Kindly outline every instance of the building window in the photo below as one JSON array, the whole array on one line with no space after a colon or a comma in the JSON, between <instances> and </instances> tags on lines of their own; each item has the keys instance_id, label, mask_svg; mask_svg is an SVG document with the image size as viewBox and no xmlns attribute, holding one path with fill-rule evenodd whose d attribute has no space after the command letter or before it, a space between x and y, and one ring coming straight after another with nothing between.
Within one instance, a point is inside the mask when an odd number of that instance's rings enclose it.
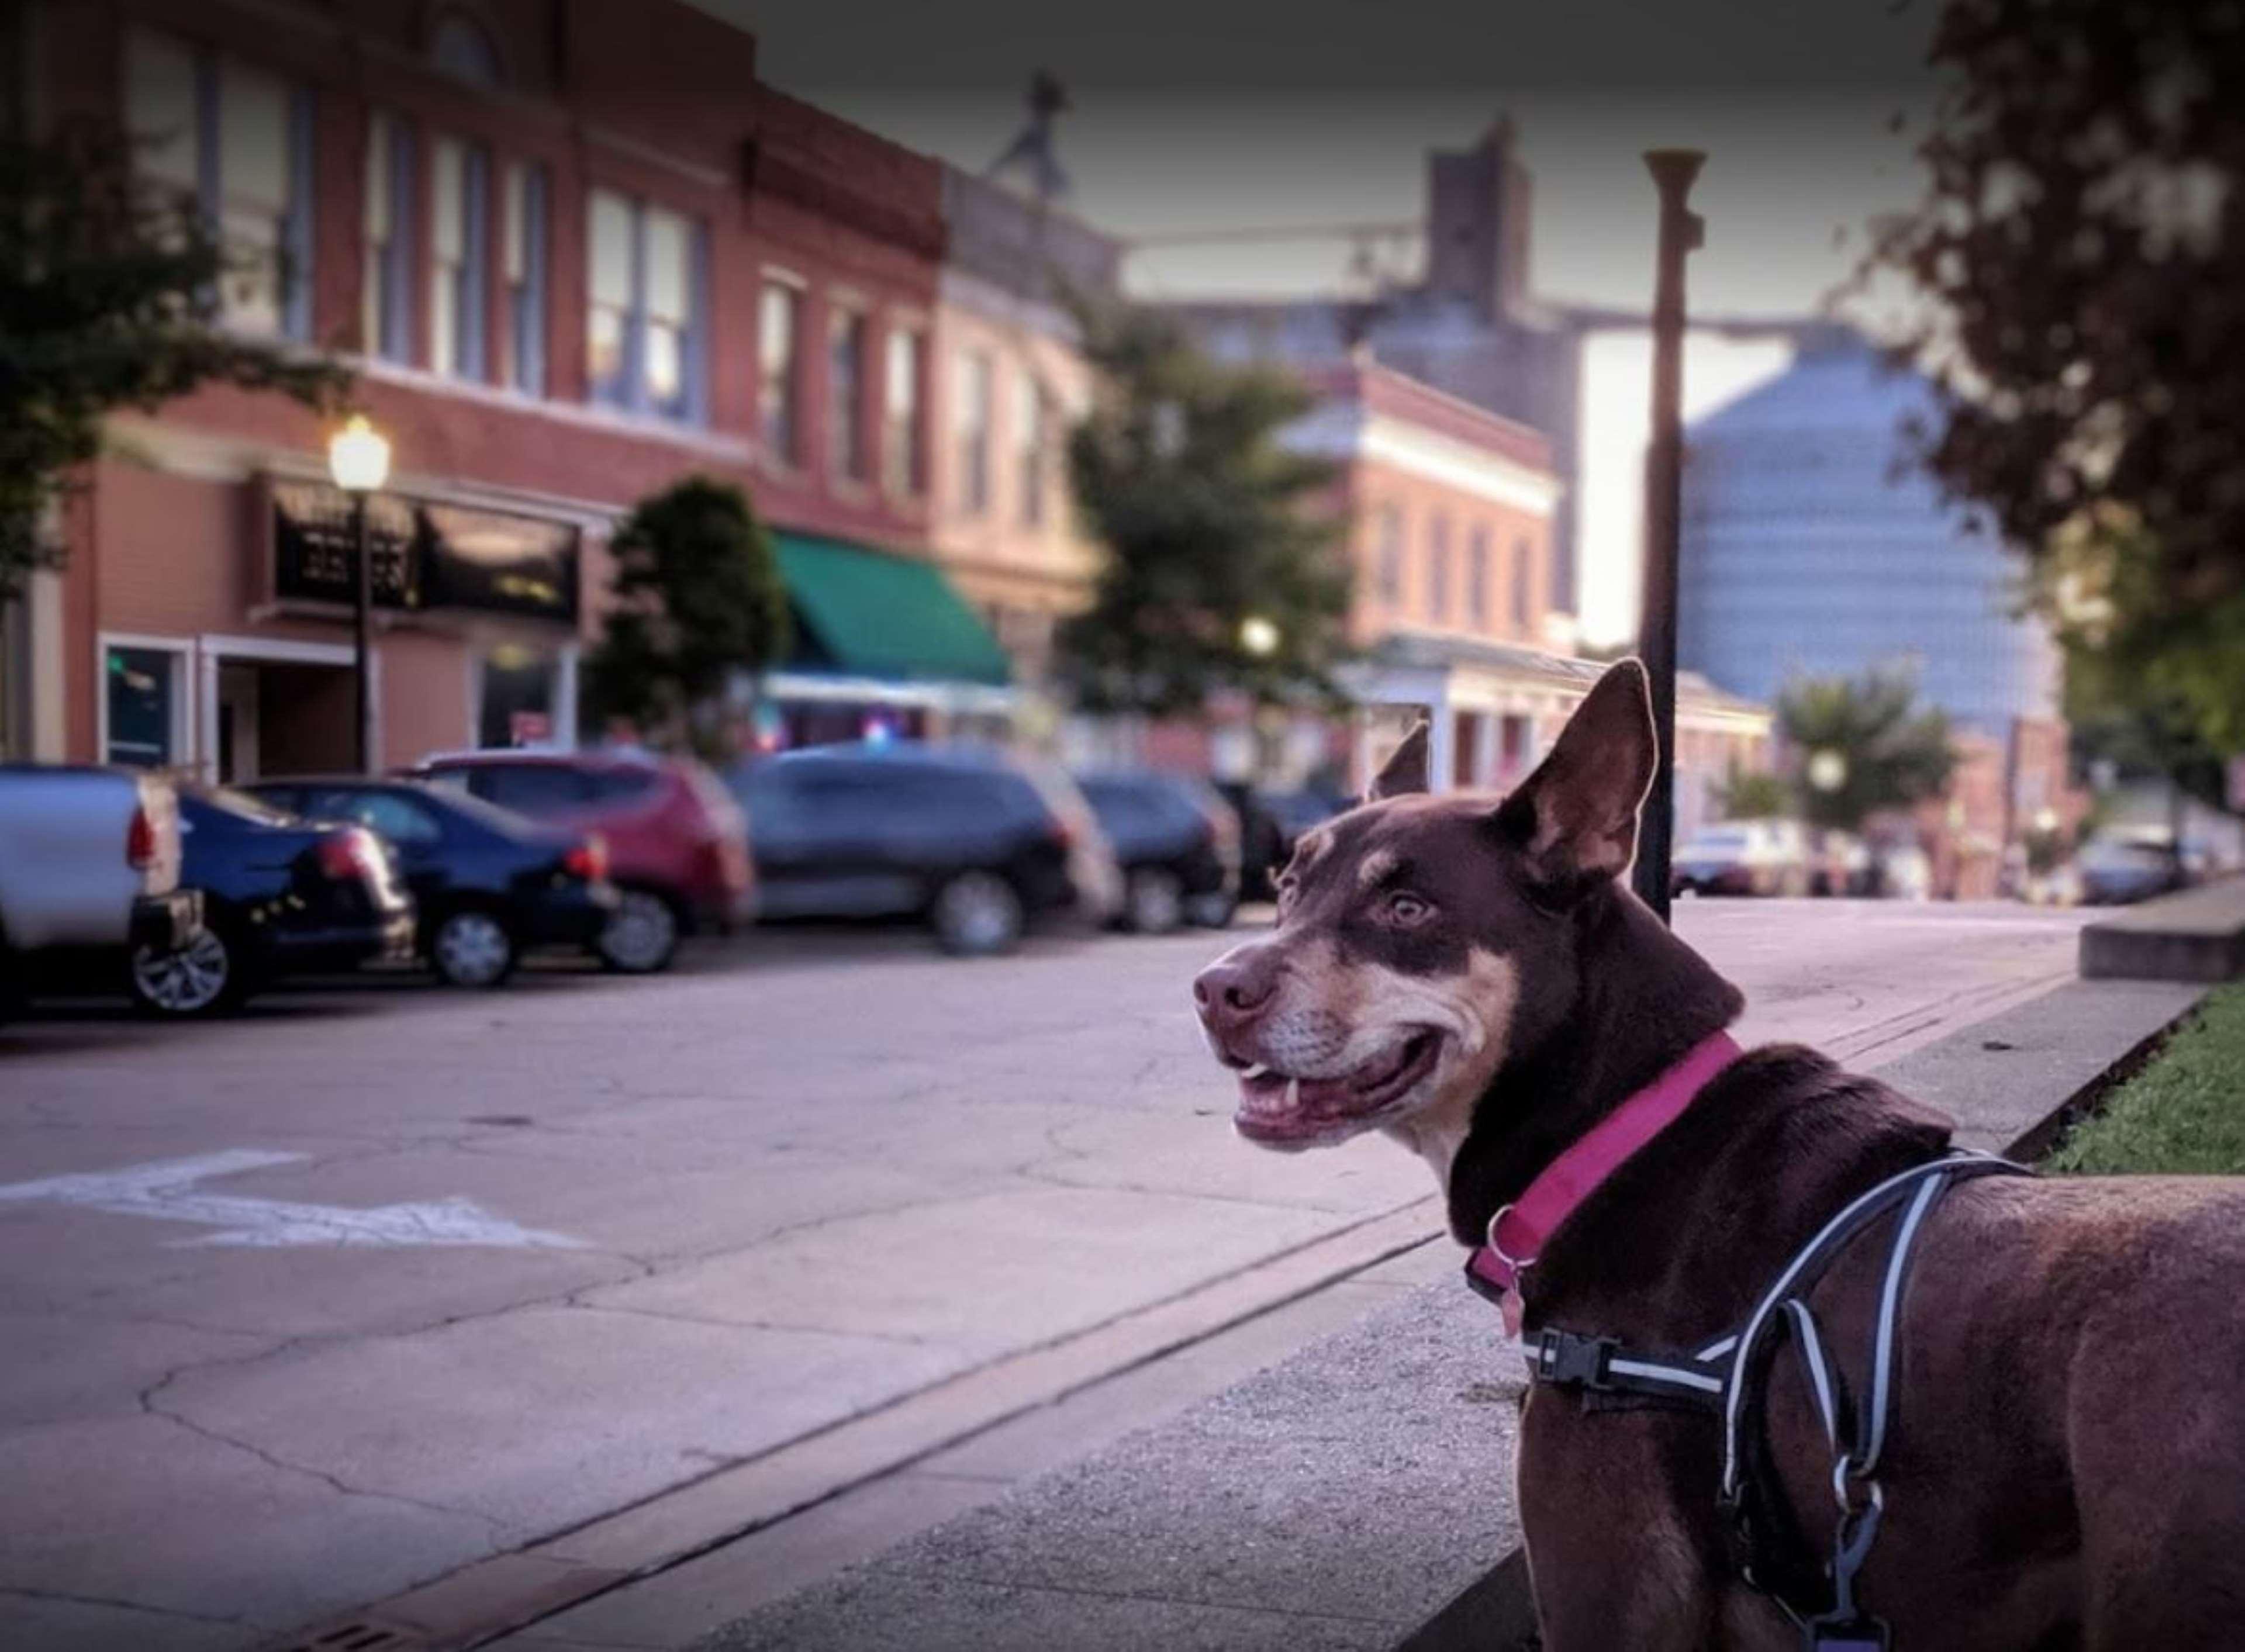
<instances>
[{"instance_id":1,"label":"building window","mask_svg":"<svg viewBox=\"0 0 2245 1652\"><path fill-rule=\"evenodd\" d=\"M1391 607L1400 606L1402 593L1404 523L1401 508L1391 504L1381 506L1378 513L1374 553L1374 586L1380 602Z\"/></svg>"},{"instance_id":2,"label":"building window","mask_svg":"<svg viewBox=\"0 0 2245 1652\"><path fill-rule=\"evenodd\" d=\"M312 94L162 35L134 29L125 37L125 99L127 123L141 146L138 164L143 177L187 194L227 249L231 267L220 285L220 314L228 326L301 339L310 335Z\"/></svg>"},{"instance_id":3,"label":"building window","mask_svg":"<svg viewBox=\"0 0 2245 1652\"><path fill-rule=\"evenodd\" d=\"M868 322L863 312L838 306L831 314L829 324L829 462L836 477L859 483L868 478L864 434L865 362Z\"/></svg>"},{"instance_id":4,"label":"building window","mask_svg":"<svg viewBox=\"0 0 2245 1652\"><path fill-rule=\"evenodd\" d=\"M705 303L698 227L682 215L607 190L593 189L588 201L587 377L592 399L624 409L683 419L699 419L703 413L702 344Z\"/></svg>"},{"instance_id":5,"label":"building window","mask_svg":"<svg viewBox=\"0 0 2245 1652\"><path fill-rule=\"evenodd\" d=\"M921 423L923 362L923 336L917 328L899 327L887 333L884 383L883 460L886 486L892 496L917 498L924 490Z\"/></svg>"},{"instance_id":6,"label":"building window","mask_svg":"<svg viewBox=\"0 0 2245 1652\"><path fill-rule=\"evenodd\" d=\"M761 295L759 319L759 402L762 440L768 457L791 466L800 464L798 363L802 299L798 290L782 281L767 281Z\"/></svg>"},{"instance_id":7,"label":"building window","mask_svg":"<svg viewBox=\"0 0 2245 1652\"><path fill-rule=\"evenodd\" d=\"M506 383L532 396L544 394L547 193L544 167L516 163L506 169L504 193L502 247L505 318L507 337Z\"/></svg>"},{"instance_id":8,"label":"building window","mask_svg":"<svg viewBox=\"0 0 2245 1652\"><path fill-rule=\"evenodd\" d=\"M1466 584L1466 602L1468 619L1475 627L1486 627L1489 618L1489 567L1491 549L1489 530L1484 526L1476 526L1470 534L1467 557Z\"/></svg>"},{"instance_id":9,"label":"building window","mask_svg":"<svg viewBox=\"0 0 2245 1652\"><path fill-rule=\"evenodd\" d=\"M440 71L469 84L481 87L497 87L504 82L503 64L498 47L489 33L474 19L456 11L442 17L432 33L431 58Z\"/></svg>"},{"instance_id":10,"label":"building window","mask_svg":"<svg viewBox=\"0 0 2245 1652\"><path fill-rule=\"evenodd\" d=\"M967 351L961 354L958 413L960 505L967 514L979 516L988 511L990 498L991 438L993 419L994 374L992 358L984 351Z\"/></svg>"},{"instance_id":11,"label":"building window","mask_svg":"<svg viewBox=\"0 0 2245 1652\"><path fill-rule=\"evenodd\" d=\"M1050 452L1053 419L1051 399L1033 372L1024 371L1017 380L1017 401L1014 423L1017 444L1017 471L1020 491L1020 515L1022 525L1034 527L1043 524L1050 481Z\"/></svg>"},{"instance_id":12,"label":"building window","mask_svg":"<svg viewBox=\"0 0 2245 1652\"><path fill-rule=\"evenodd\" d=\"M393 117L376 112L370 122L363 221L364 266L362 284L362 348L366 353L402 363L411 360L410 226L413 177L411 131Z\"/></svg>"},{"instance_id":13,"label":"building window","mask_svg":"<svg viewBox=\"0 0 2245 1652\"><path fill-rule=\"evenodd\" d=\"M1448 616L1451 568L1450 523L1446 516L1437 513L1429 521L1426 603L1428 618L1436 622L1447 621Z\"/></svg>"},{"instance_id":14,"label":"building window","mask_svg":"<svg viewBox=\"0 0 2245 1652\"><path fill-rule=\"evenodd\" d=\"M1523 537L1516 541L1512 559L1510 603L1512 624L1524 636L1531 626L1533 598L1532 547L1529 540Z\"/></svg>"},{"instance_id":15,"label":"building window","mask_svg":"<svg viewBox=\"0 0 2245 1652\"><path fill-rule=\"evenodd\" d=\"M185 759L184 651L169 648L111 645L104 649L105 713L104 762L141 768L163 768Z\"/></svg>"},{"instance_id":16,"label":"building window","mask_svg":"<svg viewBox=\"0 0 2245 1652\"><path fill-rule=\"evenodd\" d=\"M431 151L431 255L429 270L430 364L438 373L469 379L481 379L485 375L486 249L488 244L486 193L488 165L485 152L452 139L437 139Z\"/></svg>"}]
</instances>

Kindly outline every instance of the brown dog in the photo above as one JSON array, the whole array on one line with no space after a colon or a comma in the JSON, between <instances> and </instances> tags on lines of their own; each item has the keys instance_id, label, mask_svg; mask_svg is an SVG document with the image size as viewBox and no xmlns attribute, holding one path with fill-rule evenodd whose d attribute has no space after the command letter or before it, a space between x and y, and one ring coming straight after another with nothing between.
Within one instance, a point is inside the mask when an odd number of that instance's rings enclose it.
<instances>
[{"instance_id":1,"label":"brown dog","mask_svg":"<svg viewBox=\"0 0 2245 1652\"><path fill-rule=\"evenodd\" d=\"M1890 1426L1878 1473L1885 1513L1858 1583L1898 1649L2243 1649L2245 1628L2245 1181L2206 1179L2040 1180L1986 1175L1957 1184L1924 1221L1900 1302ZM1306 836L1284 876L1277 931L1234 949L1198 977L1194 993L1212 1047L1241 1077L1236 1128L1259 1146L1297 1150L1380 1129L1424 1158L1447 1194L1452 1231L1468 1245L1574 1141L1739 1015L1742 997L1622 886L1655 757L1645 674L1630 660L1603 677L1536 771L1509 796L1427 796L1423 739L1407 741L1361 807ZM1945 1150L1945 1120L1802 1047L1769 1046L1738 1058L1571 1210L1520 1280L1527 1333L1560 1326L1641 1348L1690 1350L1737 1330L1790 1257L1854 1195ZM1525 1408L1518 1466L1520 1500L1545 1643L1553 1652L1801 1646L1803 1632L1744 1578L1719 1508L1723 1419L1707 1411L1538 1385ZM1800 1554L1829 1555L1836 1521L1832 1453L1803 1363L1788 1354L1768 1364L1763 1440L1769 1520L1797 1536ZM1834 1357L1859 1391L1894 1227L1889 1220L1848 1245L1808 1297Z\"/></svg>"}]
</instances>

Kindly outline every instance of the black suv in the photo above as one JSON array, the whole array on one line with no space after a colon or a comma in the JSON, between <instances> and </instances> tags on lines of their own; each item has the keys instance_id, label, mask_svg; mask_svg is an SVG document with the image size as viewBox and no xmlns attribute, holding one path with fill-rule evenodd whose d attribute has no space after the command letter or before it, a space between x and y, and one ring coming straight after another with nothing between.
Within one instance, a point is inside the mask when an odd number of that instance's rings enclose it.
<instances>
[{"instance_id":1,"label":"black suv","mask_svg":"<svg viewBox=\"0 0 2245 1652\"><path fill-rule=\"evenodd\" d=\"M1231 805L1206 782L1154 770L1110 770L1079 775L1078 783L1095 812L1122 870L1125 894L1120 921L1139 933L1165 933L1187 921L1220 929L1232 920L1240 899L1241 835L1239 819Z\"/></svg>"},{"instance_id":2,"label":"black suv","mask_svg":"<svg viewBox=\"0 0 2245 1652\"><path fill-rule=\"evenodd\" d=\"M748 814L763 917L924 917L947 951L984 955L1007 950L1039 913L1072 909L1104 920L1119 897L1119 878L1095 822L1065 776L987 748L864 743L826 746L771 757L733 769L727 780Z\"/></svg>"}]
</instances>

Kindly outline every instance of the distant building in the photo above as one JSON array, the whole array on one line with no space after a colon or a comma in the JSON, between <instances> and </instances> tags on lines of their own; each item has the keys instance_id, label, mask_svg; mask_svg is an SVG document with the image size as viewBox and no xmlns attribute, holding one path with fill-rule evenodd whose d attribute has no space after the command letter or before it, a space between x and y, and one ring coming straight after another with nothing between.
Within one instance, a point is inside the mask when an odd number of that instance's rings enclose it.
<instances>
[{"instance_id":1,"label":"distant building","mask_svg":"<svg viewBox=\"0 0 2245 1652\"><path fill-rule=\"evenodd\" d=\"M1121 245L1055 207L1042 206L1002 185L947 166L942 181L947 242L939 284L932 380L940 436L932 459L933 555L997 635L1023 683L1035 685L1049 678L1057 622L1089 605L1101 552L1073 504L1067 477L1067 433L1089 412L1095 376L1062 295L1108 298L1116 290Z\"/></svg>"},{"instance_id":2,"label":"distant building","mask_svg":"<svg viewBox=\"0 0 2245 1652\"><path fill-rule=\"evenodd\" d=\"M1932 389L1920 376L1890 369L1864 340L1836 328L1809 338L1790 369L1693 423L1687 434L1679 576L1679 660L1729 692L1767 701L1794 676L1856 675L1874 667L1904 664L1916 673L1923 701L1946 712L1958 728L1959 777L1944 803L1926 815L1941 893L1991 893L2005 849L2046 809L2064 809L2067 785L2058 652L2042 623L2018 613L2018 566L1993 532L1973 532L1970 512L1942 498L1930 477L1906 460L1904 421L1933 410Z\"/></svg>"},{"instance_id":3,"label":"distant building","mask_svg":"<svg viewBox=\"0 0 2245 1652\"><path fill-rule=\"evenodd\" d=\"M1468 151L1429 152L1426 266L1420 280L1366 298L1326 297L1181 302L1170 307L1188 322L1207 349L1220 359L1268 361L1310 369L1342 366L1366 350L1380 364L1483 410L1542 433L1561 488L1552 506L1538 586L1550 613L1564 616L1575 612L1573 475L1579 389L1580 333L1571 315L1529 295L1532 179L1517 157L1513 124L1500 118Z\"/></svg>"}]
</instances>

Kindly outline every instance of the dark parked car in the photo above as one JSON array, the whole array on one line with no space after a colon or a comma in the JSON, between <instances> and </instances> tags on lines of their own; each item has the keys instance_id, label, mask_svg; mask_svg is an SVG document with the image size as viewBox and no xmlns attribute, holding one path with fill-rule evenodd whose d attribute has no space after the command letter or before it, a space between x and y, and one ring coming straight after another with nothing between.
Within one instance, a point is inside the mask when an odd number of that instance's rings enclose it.
<instances>
[{"instance_id":1,"label":"dark parked car","mask_svg":"<svg viewBox=\"0 0 2245 1652\"><path fill-rule=\"evenodd\" d=\"M470 796L406 780L350 778L268 781L246 788L273 805L311 818L360 825L377 834L390 847L417 909L417 950L447 983L466 986L495 986L509 975L525 951L548 945L595 951L617 899L606 877L605 848L597 837L547 828Z\"/></svg>"},{"instance_id":2,"label":"dark parked car","mask_svg":"<svg viewBox=\"0 0 2245 1652\"><path fill-rule=\"evenodd\" d=\"M425 760L412 774L554 826L600 836L607 847L610 877L619 890L618 905L600 944L602 958L612 967L632 973L660 970L670 964L682 935L701 929L724 932L753 916L752 876L745 823L740 808L716 775L698 762L619 753L497 750L448 755Z\"/></svg>"},{"instance_id":3,"label":"dark parked car","mask_svg":"<svg viewBox=\"0 0 2245 1652\"><path fill-rule=\"evenodd\" d=\"M1208 927L1229 924L1240 901L1241 822L1230 803L1206 782L1152 770L1109 770L1079 775L1076 779L1122 870L1125 893L1120 919L1129 929L1145 933L1169 933L1188 919Z\"/></svg>"},{"instance_id":4,"label":"dark parked car","mask_svg":"<svg viewBox=\"0 0 2245 1652\"><path fill-rule=\"evenodd\" d=\"M2092 839L2080 851L2076 863L2083 904L2125 904L2168 893L2186 886L2187 872L2165 843L2102 836Z\"/></svg>"},{"instance_id":5,"label":"dark parked car","mask_svg":"<svg viewBox=\"0 0 2245 1652\"><path fill-rule=\"evenodd\" d=\"M728 780L747 810L760 895L763 917L919 917L928 922L946 951L970 955L1003 951L1039 914L1075 909L1103 922L1119 901L1119 876L1092 815L1065 776L980 748L860 743L820 748L770 757L734 770Z\"/></svg>"},{"instance_id":6,"label":"dark parked car","mask_svg":"<svg viewBox=\"0 0 2245 1652\"><path fill-rule=\"evenodd\" d=\"M302 821L253 796L225 789L181 786L178 802L182 844L180 885L201 894L204 931L180 948L135 947L128 979L136 1001L154 1012L187 1017L231 1008L269 980L289 973L353 968L372 960L411 957L414 910L378 837L363 827Z\"/></svg>"},{"instance_id":7,"label":"dark parked car","mask_svg":"<svg viewBox=\"0 0 2245 1652\"><path fill-rule=\"evenodd\" d=\"M1352 802L1315 789L1273 789L1233 782L1219 783L1217 789L1238 814L1242 842L1240 885L1242 898L1265 900L1275 898L1275 878L1292 855L1296 841L1304 831L1349 809Z\"/></svg>"}]
</instances>

